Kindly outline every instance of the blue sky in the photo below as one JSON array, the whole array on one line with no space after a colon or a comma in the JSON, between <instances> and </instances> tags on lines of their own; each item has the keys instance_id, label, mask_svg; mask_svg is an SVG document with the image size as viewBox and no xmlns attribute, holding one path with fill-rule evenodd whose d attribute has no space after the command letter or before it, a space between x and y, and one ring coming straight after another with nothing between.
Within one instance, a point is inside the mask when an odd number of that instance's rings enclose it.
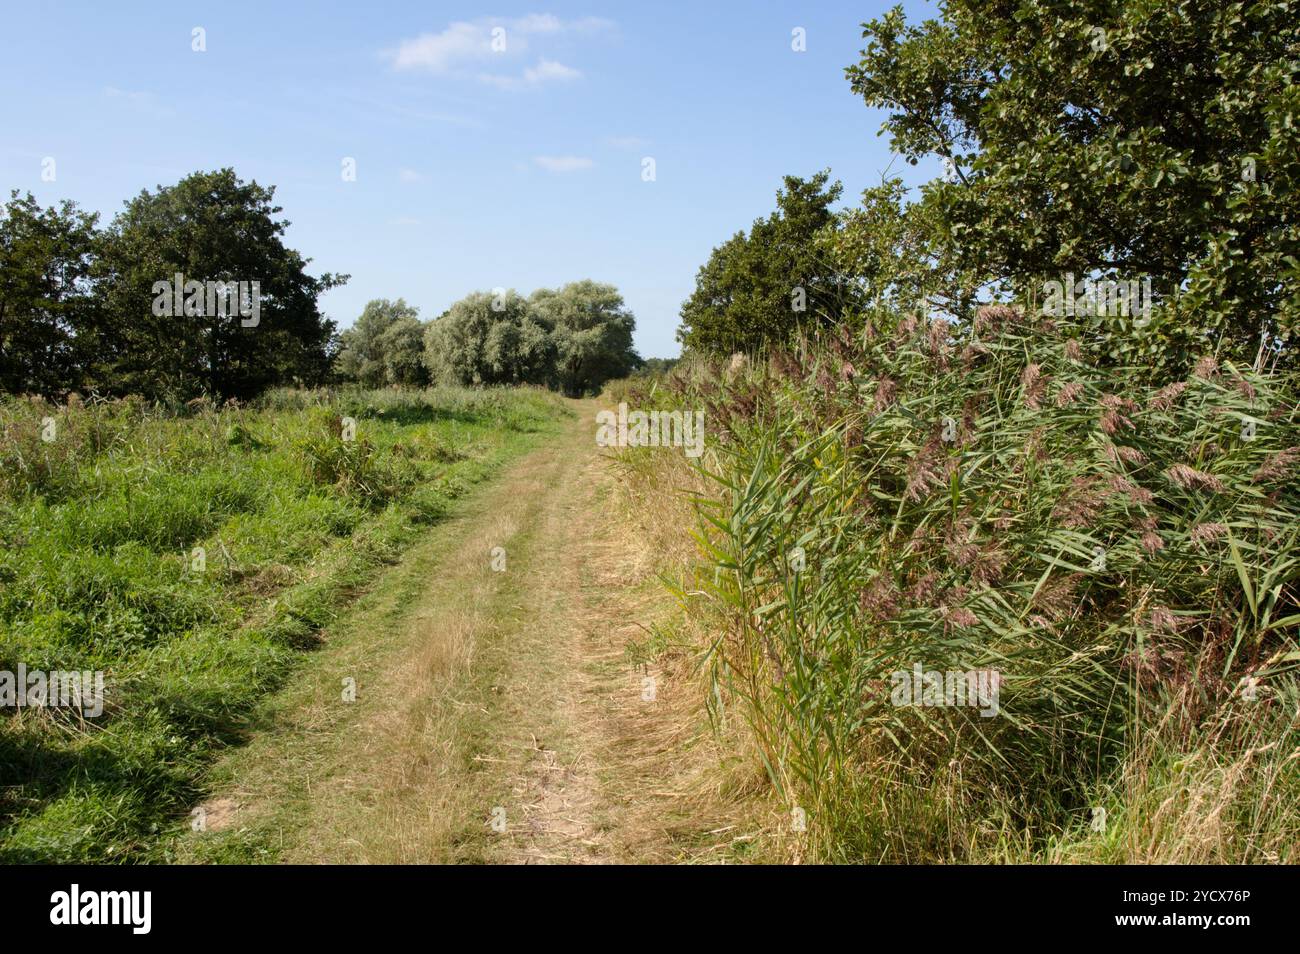
<instances>
[{"instance_id":1,"label":"blue sky","mask_svg":"<svg viewBox=\"0 0 1300 954\"><path fill-rule=\"evenodd\" d=\"M878 132L883 116L853 96L843 74L862 46L860 25L892 4L767 2L618 4L377 2L35 3L7 5L0 42L0 186L33 192L43 204L67 197L107 219L140 190L174 182L194 170L233 166L241 177L276 186L291 245L313 260L311 270L350 273L351 281L323 298L324 310L346 328L371 297L403 297L431 319L469 291L503 286L524 291L586 277L617 284L637 317L636 345L644 356L675 356L678 309L712 247L772 209L781 177L830 167L852 201L890 166L914 184L938 171L897 161ZM904 3L910 18L933 14L931 4ZM806 52L790 48L795 27L805 29ZM42 181L42 161L54 158L55 182ZM356 181L342 178L344 158L356 159ZM655 181L642 181L645 157L655 160ZM206 51L194 52L193 28L203 28Z\"/></svg>"}]
</instances>

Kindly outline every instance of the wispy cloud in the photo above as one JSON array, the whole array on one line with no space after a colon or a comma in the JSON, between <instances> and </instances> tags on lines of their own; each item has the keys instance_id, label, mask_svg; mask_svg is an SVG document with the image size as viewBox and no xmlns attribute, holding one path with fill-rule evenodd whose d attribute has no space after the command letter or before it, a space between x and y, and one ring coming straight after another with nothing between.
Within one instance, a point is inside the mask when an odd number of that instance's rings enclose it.
<instances>
[{"instance_id":1,"label":"wispy cloud","mask_svg":"<svg viewBox=\"0 0 1300 954\"><path fill-rule=\"evenodd\" d=\"M627 149L631 150L643 148L650 145L650 140L641 137L633 136L612 136L606 138L604 141L607 146L619 149Z\"/></svg>"},{"instance_id":2,"label":"wispy cloud","mask_svg":"<svg viewBox=\"0 0 1300 954\"><path fill-rule=\"evenodd\" d=\"M533 14L517 18L486 17L470 21L455 21L441 31L402 40L396 48L384 54L396 71L419 71L439 75L476 77L480 81L501 89L514 90L536 87L549 82L574 80L582 75L578 70L552 59L540 57L535 66L524 69L521 73L506 73L485 69L491 63L517 62L539 38L594 34L614 28L611 20L595 17L564 20L549 14Z\"/></svg>"},{"instance_id":3,"label":"wispy cloud","mask_svg":"<svg viewBox=\"0 0 1300 954\"><path fill-rule=\"evenodd\" d=\"M417 171L409 168L402 168L399 172L399 180L405 183L420 183L426 181L426 177Z\"/></svg>"},{"instance_id":4,"label":"wispy cloud","mask_svg":"<svg viewBox=\"0 0 1300 954\"><path fill-rule=\"evenodd\" d=\"M534 157L534 163L549 172L556 173L570 173L588 170L594 166L593 160L587 157L569 156L548 156L540 155Z\"/></svg>"},{"instance_id":5,"label":"wispy cloud","mask_svg":"<svg viewBox=\"0 0 1300 954\"><path fill-rule=\"evenodd\" d=\"M556 61L540 59L536 67L529 68L524 71L524 78L526 82L537 83L555 80L563 81L575 79L581 77L581 72Z\"/></svg>"},{"instance_id":6,"label":"wispy cloud","mask_svg":"<svg viewBox=\"0 0 1300 954\"><path fill-rule=\"evenodd\" d=\"M480 74L480 80L502 89L513 90L529 87L535 87L550 82L562 82L575 80L583 76L580 71L553 60L539 59L536 66L525 69L521 76L493 74Z\"/></svg>"},{"instance_id":7,"label":"wispy cloud","mask_svg":"<svg viewBox=\"0 0 1300 954\"><path fill-rule=\"evenodd\" d=\"M358 96L354 94L341 92L332 95L365 108L368 114L384 113L392 117L426 123L443 123L471 128L486 128L481 120L454 114L433 111L407 106L399 103Z\"/></svg>"},{"instance_id":8,"label":"wispy cloud","mask_svg":"<svg viewBox=\"0 0 1300 954\"><path fill-rule=\"evenodd\" d=\"M133 91L125 90L112 86L105 86L102 91L105 98L125 104L131 108L143 113L160 118L174 116L174 110L161 104L156 94L146 91Z\"/></svg>"}]
</instances>

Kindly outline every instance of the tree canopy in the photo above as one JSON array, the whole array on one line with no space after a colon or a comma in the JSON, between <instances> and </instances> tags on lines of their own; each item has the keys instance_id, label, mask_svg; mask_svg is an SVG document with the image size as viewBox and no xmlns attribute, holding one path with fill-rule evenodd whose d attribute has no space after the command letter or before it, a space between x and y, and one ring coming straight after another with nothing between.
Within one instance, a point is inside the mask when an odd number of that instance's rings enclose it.
<instances>
[{"instance_id":1,"label":"tree canopy","mask_svg":"<svg viewBox=\"0 0 1300 954\"><path fill-rule=\"evenodd\" d=\"M553 377L554 385L566 394L572 396L596 392L605 381L625 376L637 367L639 360L633 348L634 318L614 286L586 280L568 284L557 290L539 289L530 297L530 305L542 325L549 327L555 353Z\"/></svg>"},{"instance_id":2,"label":"tree canopy","mask_svg":"<svg viewBox=\"0 0 1300 954\"><path fill-rule=\"evenodd\" d=\"M425 361L434 380L471 385L531 384L549 386L572 396L597 392L605 381L626 375L641 364L631 342L636 321L613 286L584 279L556 289L539 289L526 299L514 291L476 292L459 301L427 327L425 342Z\"/></svg>"},{"instance_id":3,"label":"tree canopy","mask_svg":"<svg viewBox=\"0 0 1300 954\"><path fill-rule=\"evenodd\" d=\"M96 237L96 215L79 212L74 203L64 201L60 207L41 208L30 193L21 199L16 191L0 210L0 390L54 396L81 385L86 364L92 358L99 319L91 279Z\"/></svg>"},{"instance_id":4,"label":"tree canopy","mask_svg":"<svg viewBox=\"0 0 1300 954\"><path fill-rule=\"evenodd\" d=\"M1293 82L1300 67L1300 22L1293 5L1184 0L1100 5L1082 0L949 0L942 19L908 25L900 7L863 26L867 47L846 76L867 105L890 111L884 126L896 150L914 164L925 155L945 158L952 174L927 185L900 223L891 186L867 198L871 214L857 224L874 228L883 218L921 254L899 261L898 274L879 261L870 276L886 286L896 278L932 303L967 317L980 287L1026 296L1061 273L1126 279L1149 275L1156 298L1176 307L1179 320L1213 336L1224 348L1252 356L1264 337L1293 328L1300 297L1300 221L1296 187L1300 166L1300 93ZM870 254L873 238L860 228L849 256ZM919 281L918 267L931 271L928 281Z\"/></svg>"},{"instance_id":5,"label":"tree canopy","mask_svg":"<svg viewBox=\"0 0 1300 954\"><path fill-rule=\"evenodd\" d=\"M422 386L428 382L428 374L423 361L423 327L418 317L418 310L400 298L396 300L374 299L367 303L356 322L340 334L336 368L345 378L371 388L389 385Z\"/></svg>"},{"instance_id":6,"label":"tree canopy","mask_svg":"<svg viewBox=\"0 0 1300 954\"><path fill-rule=\"evenodd\" d=\"M241 181L231 169L197 173L130 200L105 231L97 229L97 216L81 212L71 201L43 210L30 194L20 198L16 191L0 210L0 389L59 397L77 389L104 394L139 394L152 399L183 400L203 394L219 399L252 397L270 384L320 383L330 370L335 327L317 308L321 293L346 281L346 276L309 276L305 259L282 242L288 223L277 219L272 189Z\"/></svg>"},{"instance_id":7,"label":"tree canopy","mask_svg":"<svg viewBox=\"0 0 1300 954\"><path fill-rule=\"evenodd\" d=\"M472 385L547 384L553 364L553 347L548 328L538 321L525 298L512 291L476 292L458 301L428 327L425 338L425 361L433 378L439 382Z\"/></svg>"},{"instance_id":8,"label":"tree canopy","mask_svg":"<svg viewBox=\"0 0 1300 954\"><path fill-rule=\"evenodd\" d=\"M141 192L115 219L104 237L97 266L104 308L104 352L94 380L109 389L155 397L204 393L220 398L247 398L273 383L316 382L328 372L334 327L317 308L319 295L346 280L345 275L314 278L306 273L307 260L282 242L288 223L275 217L283 210L273 204L274 188L240 181L231 168L191 175L174 185ZM237 313L213 313L210 307L172 315L153 308L159 282L174 282L177 275L185 282L257 282L260 289L256 323Z\"/></svg>"},{"instance_id":9,"label":"tree canopy","mask_svg":"<svg viewBox=\"0 0 1300 954\"><path fill-rule=\"evenodd\" d=\"M820 248L819 233L837 224L831 208L843 192L840 182L830 183L828 170L806 179L786 175L783 188L777 192L777 210L768 217L755 220L749 232L739 232L714 250L698 273L695 290L683 305L677 339L689 348L717 351L746 350L789 339L797 329L831 325L859 303L859 285L839 272Z\"/></svg>"}]
</instances>

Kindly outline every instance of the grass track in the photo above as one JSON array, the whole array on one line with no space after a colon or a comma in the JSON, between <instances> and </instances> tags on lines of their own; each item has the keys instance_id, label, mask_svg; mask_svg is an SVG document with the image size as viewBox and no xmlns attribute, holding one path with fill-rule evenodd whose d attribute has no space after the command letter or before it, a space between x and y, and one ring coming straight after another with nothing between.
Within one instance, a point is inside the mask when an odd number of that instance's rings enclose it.
<instances>
[{"instance_id":1,"label":"grass track","mask_svg":"<svg viewBox=\"0 0 1300 954\"><path fill-rule=\"evenodd\" d=\"M580 402L572 424L463 500L454 518L431 530L327 632L324 646L263 710L257 735L217 766L203 833L180 832L175 841L179 858L191 861L383 862L569 862L734 860L749 850L749 839L737 839L739 804L716 786L719 757L699 708L698 685L628 663L627 641L671 611L656 576L655 559L639 538L634 504L619 487L615 467L593 445L595 402ZM492 547L505 548L505 570L492 569ZM357 700L345 703L341 686L355 679ZM491 828L494 809L504 810L504 832ZM655 679L655 700L643 699L647 676Z\"/></svg>"},{"instance_id":2,"label":"grass track","mask_svg":"<svg viewBox=\"0 0 1300 954\"><path fill-rule=\"evenodd\" d=\"M258 733L262 703L317 649L320 631L473 489L555 430L563 402L542 392L441 389L418 393L272 393L255 408L196 408L178 415L129 401L58 407L20 400L0 401L0 670L91 669L105 672L105 715L82 722L60 710L26 707L0 709L0 859L9 862L94 862L166 860L169 831L205 793L212 757ZM340 441L340 417L357 420L356 441ZM191 565L192 547L206 549L206 569ZM52 441L39 433L46 415L58 425Z\"/></svg>"}]
</instances>

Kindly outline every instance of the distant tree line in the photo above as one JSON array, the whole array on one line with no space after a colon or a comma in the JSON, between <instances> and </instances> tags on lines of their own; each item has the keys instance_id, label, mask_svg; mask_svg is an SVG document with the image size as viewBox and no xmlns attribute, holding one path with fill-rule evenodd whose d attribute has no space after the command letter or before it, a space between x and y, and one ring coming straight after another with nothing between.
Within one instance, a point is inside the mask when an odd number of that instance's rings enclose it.
<instances>
[{"instance_id":1,"label":"distant tree line","mask_svg":"<svg viewBox=\"0 0 1300 954\"><path fill-rule=\"evenodd\" d=\"M185 400L205 393L219 399L252 397L271 384L319 384L330 376L336 330L317 305L321 293L346 282L346 276L307 274L308 261L282 242L288 222L277 218L282 209L273 204L274 188L243 182L229 169L195 173L170 186L142 191L102 230L97 215L80 211L72 201L42 209L31 194L14 193L0 209L0 391L59 397L73 391L118 395L133 393L157 400ZM258 301L246 300L253 287Z\"/></svg>"},{"instance_id":2,"label":"distant tree line","mask_svg":"<svg viewBox=\"0 0 1300 954\"><path fill-rule=\"evenodd\" d=\"M229 168L196 174L131 199L106 228L70 200L43 209L31 194L14 193L0 209L0 392L37 394L57 400L74 391L182 402L204 394L219 400L252 398L269 386L353 382L367 387L398 386L419 387L435 382L481 385L535 384L575 395L595 392L609 379L625 376L643 365L632 344L635 319L613 286L585 280L523 296L506 290L471 294L428 323L404 300L371 300L353 326L340 334L318 306L321 294L346 282L347 275L308 275L308 261L283 243L286 228L272 188L241 180Z\"/></svg>"},{"instance_id":3,"label":"distant tree line","mask_svg":"<svg viewBox=\"0 0 1300 954\"><path fill-rule=\"evenodd\" d=\"M457 302L432 322L420 323L417 309L400 300L375 299L367 304L355 324L341 334L336 370L342 379L366 386L422 386L431 382L474 386L528 384L547 387L574 396L596 393L606 381L628 375L643 364L632 345L635 320L615 287L585 279L556 289L538 289L526 298L511 290L473 293Z\"/></svg>"}]
</instances>

